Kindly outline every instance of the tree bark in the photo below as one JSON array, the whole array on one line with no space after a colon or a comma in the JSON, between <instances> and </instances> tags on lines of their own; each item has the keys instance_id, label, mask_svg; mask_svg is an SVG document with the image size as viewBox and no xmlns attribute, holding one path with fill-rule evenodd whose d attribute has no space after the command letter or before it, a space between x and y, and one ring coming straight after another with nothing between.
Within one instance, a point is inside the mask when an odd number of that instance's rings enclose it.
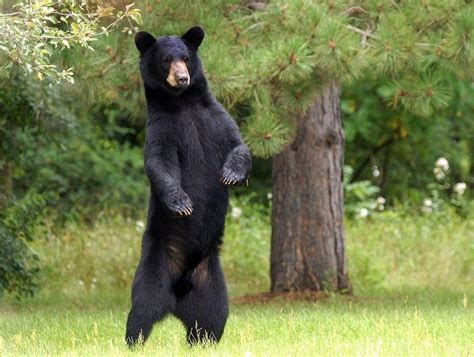
<instances>
[{"instance_id":1,"label":"tree bark","mask_svg":"<svg viewBox=\"0 0 474 357\"><path fill-rule=\"evenodd\" d=\"M340 89L336 81L327 85L307 112L297 118L297 132L293 143L273 159L273 198L271 264L271 288L273 292L309 290L324 290L352 292L346 264L343 219L343 190L342 179L344 138L340 110Z\"/></svg>"}]
</instances>

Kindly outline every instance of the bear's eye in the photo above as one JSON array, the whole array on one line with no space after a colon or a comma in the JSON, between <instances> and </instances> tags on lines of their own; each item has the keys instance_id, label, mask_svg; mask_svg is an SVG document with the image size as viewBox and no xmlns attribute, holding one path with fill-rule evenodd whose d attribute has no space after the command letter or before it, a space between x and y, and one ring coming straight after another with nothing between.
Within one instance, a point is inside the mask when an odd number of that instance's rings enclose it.
<instances>
[{"instance_id":1,"label":"bear's eye","mask_svg":"<svg viewBox=\"0 0 474 357\"><path fill-rule=\"evenodd\" d=\"M183 55L183 60L186 62L190 61L189 60L189 58L186 54L184 57Z\"/></svg>"},{"instance_id":2,"label":"bear's eye","mask_svg":"<svg viewBox=\"0 0 474 357\"><path fill-rule=\"evenodd\" d=\"M166 57L163 59L163 63L167 64L171 63L171 57Z\"/></svg>"}]
</instances>

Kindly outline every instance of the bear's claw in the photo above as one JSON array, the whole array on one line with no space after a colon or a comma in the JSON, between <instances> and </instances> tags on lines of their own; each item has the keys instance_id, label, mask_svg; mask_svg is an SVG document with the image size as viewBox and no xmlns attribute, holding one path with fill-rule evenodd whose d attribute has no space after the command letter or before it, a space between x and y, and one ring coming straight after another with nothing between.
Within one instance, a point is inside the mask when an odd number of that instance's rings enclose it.
<instances>
[{"instance_id":1,"label":"bear's claw","mask_svg":"<svg viewBox=\"0 0 474 357\"><path fill-rule=\"evenodd\" d=\"M177 209L177 213L180 217L184 216L190 216L193 210L192 206L187 206L178 210Z\"/></svg>"},{"instance_id":2,"label":"bear's claw","mask_svg":"<svg viewBox=\"0 0 474 357\"><path fill-rule=\"evenodd\" d=\"M233 185L238 181L234 180L231 180L227 178L225 178L221 181L226 185Z\"/></svg>"},{"instance_id":3,"label":"bear's claw","mask_svg":"<svg viewBox=\"0 0 474 357\"><path fill-rule=\"evenodd\" d=\"M191 215L193 211L193 206L191 201L187 195L184 195L184 196L176 198L169 204L168 205L169 210L175 215L178 217L183 217Z\"/></svg>"},{"instance_id":4,"label":"bear's claw","mask_svg":"<svg viewBox=\"0 0 474 357\"><path fill-rule=\"evenodd\" d=\"M187 207L187 208L177 211L177 215L181 217L186 216L192 215L191 214L193 210L191 207Z\"/></svg>"},{"instance_id":5,"label":"bear's claw","mask_svg":"<svg viewBox=\"0 0 474 357\"><path fill-rule=\"evenodd\" d=\"M224 169L223 171L220 179L223 184L229 186L241 185L245 183L248 187L248 178L229 169Z\"/></svg>"}]
</instances>

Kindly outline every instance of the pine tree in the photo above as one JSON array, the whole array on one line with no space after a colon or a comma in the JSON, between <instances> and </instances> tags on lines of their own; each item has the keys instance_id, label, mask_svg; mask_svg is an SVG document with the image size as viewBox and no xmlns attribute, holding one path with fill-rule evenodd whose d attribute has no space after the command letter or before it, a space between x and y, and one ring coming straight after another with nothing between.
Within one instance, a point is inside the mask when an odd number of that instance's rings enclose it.
<instances>
[{"instance_id":1,"label":"pine tree","mask_svg":"<svg viewBox=\"0 0 474 357\"><path fill-rule=\"evenodd\" d=\"M389 105L429 117L433 112L443 110L448 104L453 91L449 84L452 77L472 79L474 8L469 2L445 0L437 1L363 1L356 3L352 1L274 1L263 11L250 14L245 17L233 15L233 23L244 30L238 34L247 46L244 53L252 53L241 61L246 71L253 67L251 92L255 98L253 115L246 124L246 138L254 153L265 156L276 155L273 161L273 195L271 279L273 291L300 290L305 289L347 291L351 289L344 256L343 206L342 191L343 130L339 106L340 84L347 81L386 78L387 85L380 91Z\"/></svg>"},{"instance_id":2,"label":"pine tree","mask_svg":"<svg viewBox=\"0 0 474 357\"><path fill-rule=\"evenodd\" d=\"M356 1L346 0L314 1L306 0L274 1L255 6L248 2L228 1L162 1L156 6L147 1L143 3L144 28L158 34L179 34L192 24L204 25L208 38L201 50L212 89L230 110L245 112L244 138L256 156L273 157L272 291L331 289L337 291L351 291L346 265L344 247L342 177L344 139L339 100L341 85L346 82L379 80L387 84L379 90L389 106L427 117L447 107L452 95L452 78L472 79L474 8L469 0L401 0L397 1L369 0ZM114 61L127 64L128 73L135 73L136 55L130 45L124 52L114 52ZM121 97L140 87L140 82L131 74L123 82L127 89L116 93L116 103L127 103ZM117 66L116 76L110 69L110 77L124 76L123 66Z\"/></svg>"}]
</instances>

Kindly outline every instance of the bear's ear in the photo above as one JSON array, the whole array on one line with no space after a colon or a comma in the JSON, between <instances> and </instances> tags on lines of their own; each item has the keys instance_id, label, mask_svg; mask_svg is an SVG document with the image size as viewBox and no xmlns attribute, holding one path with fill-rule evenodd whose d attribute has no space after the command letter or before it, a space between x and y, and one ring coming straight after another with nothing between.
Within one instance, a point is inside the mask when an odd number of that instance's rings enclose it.
<instances>
[{"instance_id":1,"label":"bear's ear","mask_svg":"<svg viewBox=\"0 0 474 357\"><path fill-rule=\"evenodd\" d=\"M143 53L149 48L156 42L156 40L150 33L143 31L136 33L135 38L135 43L138 50L142 53Z\"/></svg>"},{"instance_id":2,"label":"bear's ear","mask_svg":"<svg viewBox=\"0 0 474 357\"><path fill-rule=\"evenodd\" d=\"M199 26L195 26L195 27L190 28L181 38L185 41L191 45L196 49L198 49L198 48L202 42L204 37L204 30L203 28Z\"/></svg>"}]
</instances>

